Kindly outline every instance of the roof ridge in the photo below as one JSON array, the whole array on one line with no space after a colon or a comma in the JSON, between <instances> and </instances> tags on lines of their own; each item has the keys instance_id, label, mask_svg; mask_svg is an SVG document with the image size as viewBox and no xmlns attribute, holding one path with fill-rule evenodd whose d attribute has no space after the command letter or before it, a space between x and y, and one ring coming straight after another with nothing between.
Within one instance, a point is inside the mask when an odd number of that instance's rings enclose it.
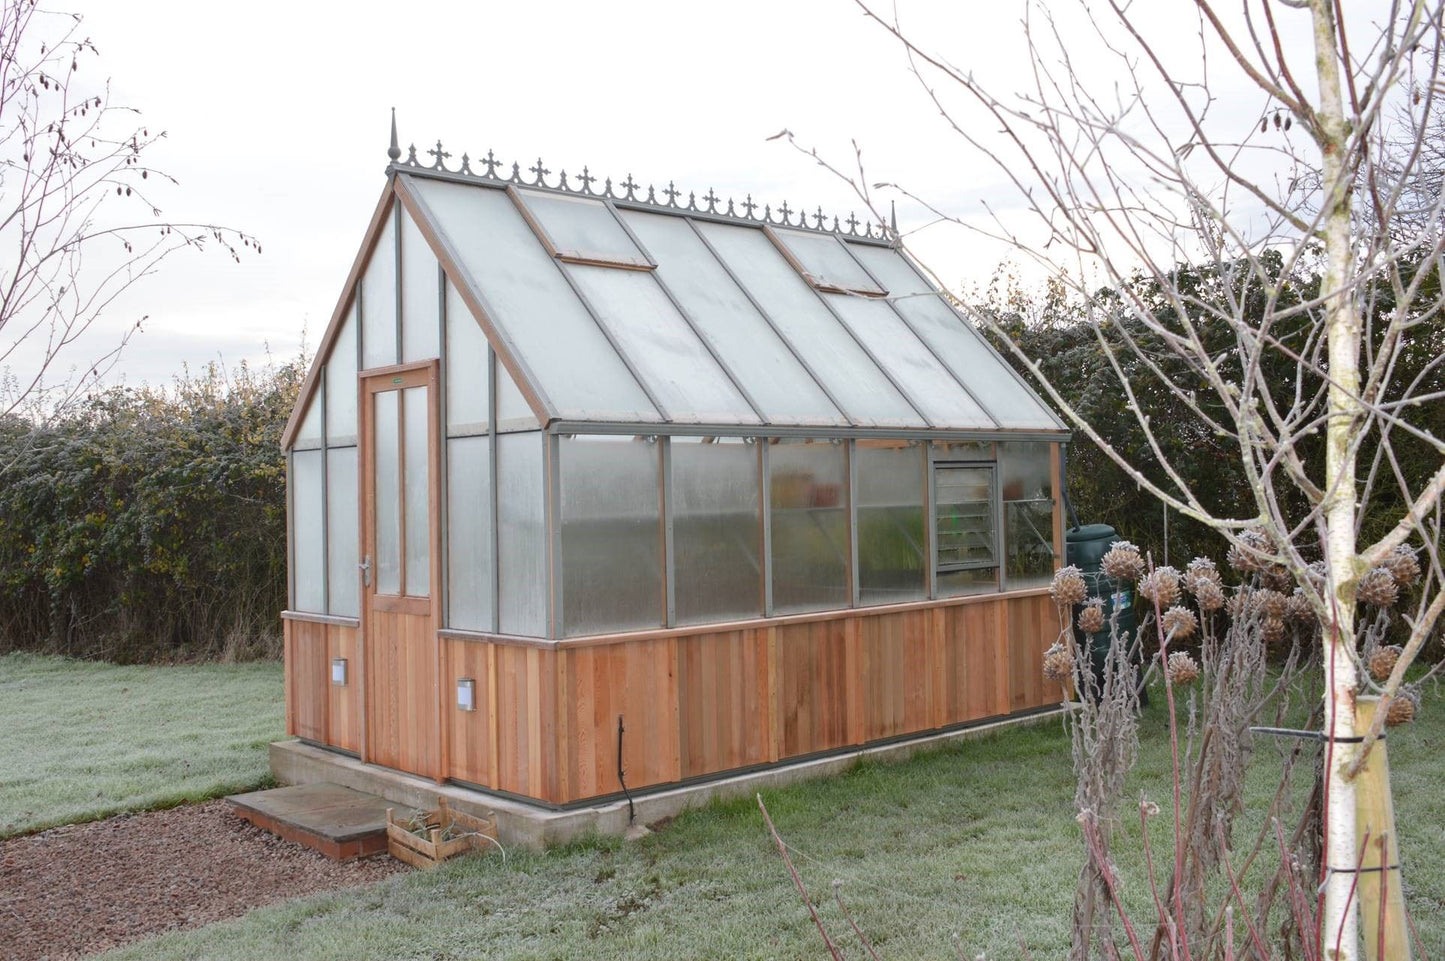
<instances>
[{"instance_id":1,"label":"roof ridge","mask_svg":"<svg viewBox=\"0 0 1445 961\"><path fill-rule=\"evenodd\" d=\"M791 208L785 200L774 210L771 204L756 204L749 192L742 203L718 197L712 187L700 199L694 191L688 191L686 203L678 202L683 193L672 180L661 190L650 184L644 189L630 174L614 187L612 177L602 178L602 189L592 189L598 180L586 165L574 177L581 186L571 186L566 169L560 169L556 184L547 182L552 172L540 157L524 171L533 176L528 180L519 161L512 161L509 173L498 173L508 165L497 159L491 149L476 162L481 169L473 169L470 154L462 153L458 169L449 169L444 162L452 156L438 139L434 148L424 151L434 159L430 165L419 161L415 144L409 145L405 159L400 159L393 116L389 169L433 172L494 183L501 183L577 196L611 200L669 211L696 213L753 225L767 225L897 244L897 228L881 221L859 220L851 210L847 219L826 215L819 205L813 214Z\"/></svg>"}]
</instances>

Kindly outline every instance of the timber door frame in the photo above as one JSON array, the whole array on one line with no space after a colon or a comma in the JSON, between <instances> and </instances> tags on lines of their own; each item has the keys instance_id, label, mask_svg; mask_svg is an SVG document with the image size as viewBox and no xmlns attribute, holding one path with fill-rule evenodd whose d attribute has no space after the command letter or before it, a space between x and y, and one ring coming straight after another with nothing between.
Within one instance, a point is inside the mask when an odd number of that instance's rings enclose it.
<instances>
[{"instance_id":1,"label":"timber door frame","mask_svg":"<svg viewBox=\"0 0 1445 961\"><path fill-rule=\"evenodd\" d=\"M372 609L427 617L434 650L432 686L433 722L436 726L432 776L437 782L445 781L446 735L444 704L441 697L442 649L438 633L442 620L442 550L441 507L442 485L441 386L439 357L423 361L386 366L358 371L359 530L361 557L372 565L362 584L357 648L361 655L360 702L360 755L362 762L371 762L368 702L370 683L367 653ZM427 386L428 466L429 597L376 595L376 508L374 398L377 393ZM400 584L405 591L405 501L399 496L402 529L398 547L401 563ZM398 449L405 450L404 412L399 418ZM406 488L404 456L398 492Z\"/></svg>"}]
</instances>

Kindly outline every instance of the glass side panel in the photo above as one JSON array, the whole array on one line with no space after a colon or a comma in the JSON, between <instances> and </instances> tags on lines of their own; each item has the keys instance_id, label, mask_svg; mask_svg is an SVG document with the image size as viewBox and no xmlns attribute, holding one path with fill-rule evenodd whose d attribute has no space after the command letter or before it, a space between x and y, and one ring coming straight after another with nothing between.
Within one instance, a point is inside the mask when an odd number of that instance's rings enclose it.
<instances>
[{"instance_id":1,"label":"glass side panel","mask_svg":"<svg viewBox=\"0 0 1445 961\"><path fill-rule=\"evenodd\" d=\"M447 626L464 630L489 631L493 629L493 590L491 512L491 488L489 466L489 439L483 435L448 440L448 556Z\"/></svg>"},{"instance_id":2,"label":"glass side panel","mask_svg":"<svg viewBox=\"0 0 1445 961\"><path fill-rule=\"evenodd\" d=\"M781 613L848 608L850 591L847 581L848 536L847 522L846 453L844 446L825 440L784 440L771 443L769 455L770 512L774 612Z\"/></svg>"},{"instance_id":3,"label":"glass side panel","mask_svg":"<svg viewBox=\"0 0 1445 961\"><path fill-rule=\"evenodd\" d=\"M848 333L760 229L700 222L698 228L780 331L851 417L863 425L877 426L927 427L921 418Z\"/></svg>"},{"instance_id":4,"label":"glass side panel","mask_svg":"<svg viewBox=\"0 0 1445 961\"><path fill-rule=\"evenodd\" d=\"M333 343L326 365L327 444L333 446L356 444L358 387L357 378L357 326L355 302L353 302Z\"/></svg>"},{"instance_id":5,"label":"glass side panel","mask_svg":"<svg viewBox=\"0 0 1445 961\"><path fill-rule=\"evenodd\" d=\"M672 421L699 423L758 423L755 413L667 297L650 273L567 263L566 269L595 311Z\"/></svg>"},{"instance_id":6,"label":"glass side panel","mask_svg":"<svg viewBox=\"0 0 1445 961\"><path fill-rule=\"evenodd\" d=\"M999 590L997 568L975 568L959 570L939 571L936 576L937 596L941 597L960 596L995 592Z\"/></svg>"},{"instance_id":7,"label":"glass side panel","mask_svg":"<svg viewBox=\"0 0 1445 961\"><path fill-rule=\"evenodd\" d=\"M293 440L293 447L297 449L316 448L322 445L323 426L321 410L322 406L321 391L315 391L312 396L309 405Z\"/></svg>"},{"instance_id":8,"label":"glass side panel","mask_svg":"<svg viewBox=\"0 0 1445 961\"><path fill-rule=\"evenodd\" d=\"M658 260L657 276L670 290L735 379L758 405L768 423L830 425L847 423L817 383L737 286L683 217L625 211L621 214Z\"/></svg>"},{"instance_id":9,"label":"glass side panel","mask_svg":"<svg viewBox=\"0 0 1445 961\"><path fill-rule=\"evenodd\" d=\"M327 489L329 613L338 616L359 617L359 574L358 493L358 456L356 447L331 449L327 451Z\"/></svg>"},{"instance_id":10,"label":"glass side panel","mask_svg":"<svg viewBox=\"0 0 1445 961\"><path fill-rule=\"evenodd\" d=\"M678 624L693 624L756 617L762 615L762 582L760 504L760 467L758 445L738 438L697 438L673 437L671 443L675 609Z\"/></svg>"},{"instance_id":11,"label":"glass side panel","mask_svg":"<svg viewBox=\"0 0 1445 961\"><path fill-rule=\"evenodd\" d=\"M995 460L994 443L985 441L935 441L930 444L934 460L971 461L991 461Z\"/></svg>"},{"instance_id":12,"label":"glass side panel","mask_svg":"<svg viewBox=\"0 0 1445 961\"><path fill-rule=\"evenodd\" d=\"M430 592L430 476L428 411L428 387L421 386L403 389L404 452L404 471L405 593L410 596L427 596Z\"/></svg>"},{"instance_id":13,"label":"glass side panel","mask_svg":"<svg viewBox=\"0 0 1445 961\"><path fill-rule=\"evenodd\" d=\"M862 604L885 604L924 599L927 595L925 529L925 454L923 446L905 441L857 440L855 448L856 463L859 585Z\"/></svg>"},{"instance_id":14,"label":"glass side panel","mask_svg":"<svg viewBox=\"0 0 1445 961\"><path fill-rule=\"evenodd\" d=\"M562 597L564 634L574 636L659 627L664 623L662 536L659 487L660 449L656 442L625 436L582 436L560 439Z\"/></svg>"},{"instance_id":15,"label":"glass side panel","mask_svg":"<svg viewBox=\"0 0 1445 961\"><path fill-rule=\"evenodd\" d=\"M854 334L878 360L919 410L939 427L974 428L993 429L994 422L959 384L950 373L902 321L886 301L845 294L822 294Z\"/></svg>"},{"instance_id":16,"label":"glass side panel","mask_svg":"<svg viewBox=\"0 0 1445 961\"><path fill-rule=\"evenodd\" d=\"M499 432L504 432L535 429L539 426L535 414L503 363L498 359L496 367L497 419L497 428Z\"/></svg>"},{"instance_id":17,"label":"glass side panel","mask_svg":"<svg viewBox=\"0 0 1445 961\"><path fill-rule=\"evenodd\" d=\"M842 242L833 235L775 228L770 228L785 245L815 286L878 294L885 292L847 251Z\"/></svg>"},{"instance_id":18,"label":"glass side panel","mask_svg":"<svg viewBox=\"0 0 1445 961\"><path fill-rule=\"evenodd\" d=\"M969 467L937 466L934 473L936 538L936 561L939 571L966 568L992 567L997 565L993 496L994 468L986 466Z\"/></svg>"},{"instance_id":19,"label":"glass side panel","mask_svg":"<svg viewBox=\"0 0 1445 961\"><path fill-rule=\"evenodd\" d=\"M446 286L446 348L444 355L446 377L447 431L449 436L487 432L489 369L487 340L481 328L455 288L449 282Z\"/></svg>"},{"instance_id":20,"label":"glass side panel","mask_svg":"<svg viewBox=\"0 0 1445 961\"><path fill-rule=\"evenodd\" d=\"M575 420L659 421L659 415L563 277L556 262L547 253L508 196L500 189L407 177L406 183L427 209L483 297L495 323L512 345L552 406L551 414Z\"/></svg>"},{"instance_id":21,"label":"glass side panel","mask_svg":"<svg viewBox=\"0 0 1445 961\"><path fill-rule=\"evenodd\" d=\"M439 267L436 258L410 215L403 211L401 219L402 291L402 362L409 362L439 357L440 319Z\"/></svg>"},{"instance_id":22,"label":"glass side panel","mask_svg":"<svg viewBox=\"0 0 1445 961\"><path fill-rule=\"evenodd\" d=\"M363 370L397 363L396 249L395 222L393 216L388 216L378 238L361 279L362 347L362 362Z\"/></svg>"},{"instance_id":23,"label":"glass side panel","mask_svg":"<svg viewBox=\"0 0 1445 961\"><path fill-rule=\"evenodd\" d=\"M325 614L325 582L323 486L323 452L318 449L293 452L291 470L293 541L294 610Z\"/></svg>"},{"instance_id":24,"label":"glass side panel","mask_svg":"<svg viewBox=\"0 0 1445 961\"><path fill-rule=\"evenodd\" d=\"M906 321L934 350L951 371L962 380L1002 426L1012 428L1060 429L1062 425L1015 377L1005 361L986 345L971 325L958 316L942 298L909 264L898 251L859 245L853 249L868 267L889 289L891 298Z\"/></svg>"},{"instance_id":25,"label":"glass side panel","mask_svg":"<svg viewBox=\"0 0 1445 961\"><path fill-rule=\"evenodd\" d=\"M540 637L547 635L547 589L545 500L542 435L536 432L498 436L498 568L500 626L502 633Z\"/></svg>"},{"instance_id":26,"label":"glass side panel","mask_svg":"<svg viewBox=\"0 0 1445 961\"><path fill-rule=\"evenodd\" d=\"M999 454L1002 496L1004 504L1004 566L1005 588L1011 590L1043 586L1050 582L1054 571L1054 485L1052 476L1050 443L1007 442L999 444Z\"/></svg>"},{"instance_id":27,"label":"glass side panel","mask_svg":"<svg viewBox=\"0 0 1445 961\"><path fill-rule=\"evenodd\" d=\"M401 467L399 394L395 390L373 394L374 428L375 542L376 556L373 560L377 593L393 595L401 594Z\"/></svg>"},{"instance_id":28,"label":"glass side panel","mask_svg":"<svg viewBox=\"0 0 1445 961\"><path fill-rule=\"evenodd\" d=\"M516 191L526 207L542 228L558 255L623 264L648 267L650 263L602 201L530 190L521 189Z\"/></svg>"}]
</instances>

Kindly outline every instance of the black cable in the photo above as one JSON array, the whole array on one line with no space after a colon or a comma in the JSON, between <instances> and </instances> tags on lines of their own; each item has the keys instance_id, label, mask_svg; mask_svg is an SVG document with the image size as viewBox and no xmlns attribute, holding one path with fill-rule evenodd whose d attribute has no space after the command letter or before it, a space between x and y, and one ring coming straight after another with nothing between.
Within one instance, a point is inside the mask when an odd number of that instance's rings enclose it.
<instances>
[{"instance_id":1,"label":"black cable","mask_svg":"<svg viewBox=\"0 0 1445 961\"><path fill-rule=\"evenodd\" d=\"M623 792L626 797L629 809L629 825L635 824L635 810L632 796L625 782L622 760L623 756L623 737L624 731L623 716L619 713L618 720L617 757L617 776Z\"/></svg>"}]
</instances>

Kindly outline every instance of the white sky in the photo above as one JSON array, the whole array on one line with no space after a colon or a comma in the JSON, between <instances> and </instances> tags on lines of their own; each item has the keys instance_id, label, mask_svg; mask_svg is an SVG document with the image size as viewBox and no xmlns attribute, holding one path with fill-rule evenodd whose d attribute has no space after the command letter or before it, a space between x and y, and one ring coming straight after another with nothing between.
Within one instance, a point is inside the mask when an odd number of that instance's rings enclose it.
<instances>
[{"instance_id":1,"label":"white sky","mask_svg":"<svg viewBox=\"0 0 1445 961\"><path fill-rule=\"evenodd\" d=\"M643 2L613 5L557 0L527 4L410 2L384 5L263 0L242 4L197 3L192 0L57 0L85 15L85 31L101 50L97 69L112 78L113 101L142 109L144 122L169 134L150 159L181 182L161 197L166 219L225 223L261 238L265 253L235 264L222 254L180 254L117 305L101 338L143 313L151 317L120 365L126 382L167 382L183 365L290 354L320 338L383 183L389 107L396 106L402 143L424 149L442 138L456 165L462 151L531 163L540 155L550 168L657 183L673 179L686 190L815 207L843 215L858 206L843 183L771 135L786 127L837 161L848 164L854 137L864 149L870 180L900 181L952 212L978 212L984 200L1007 207L1011 200L997 172L950 133L910 73L896 42L847 0L732 0L726 3ZM1027 83L1018 0L929 4L900 0L902 16L955 62L1011 91ZM986 279L1004 253L932 230L909 242L947 280ZM1261 101L1256 93L1235 106L1245 126L1256 122ZM924 210L902 203L898 212L905 231L926 222ZM1176 28L1185 51L1193 22L1187 17Z\"/></svg>"}]
</instances>

